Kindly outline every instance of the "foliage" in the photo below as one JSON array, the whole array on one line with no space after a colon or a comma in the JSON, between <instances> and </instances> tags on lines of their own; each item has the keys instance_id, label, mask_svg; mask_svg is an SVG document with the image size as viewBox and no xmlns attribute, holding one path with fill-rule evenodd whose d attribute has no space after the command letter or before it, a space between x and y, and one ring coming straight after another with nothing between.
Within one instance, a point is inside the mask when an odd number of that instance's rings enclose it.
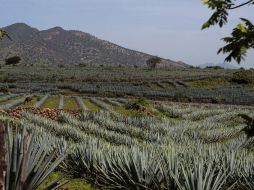
<instances>
[{"instance_id":1,"label":"foliage","mask_svg":"<svg viewBox=\"0 0 254 190\"><path fill-rule=\"evenodd\" d=\"M50 137L43 136L43 138L37 138L32 134L28 134L25 127L21 128L18 126L13 125L13 123L8 123L6 128L8 135L6 136L7 142L7 166L5 182L5 189L22 190L32 190L36 189L55 168L62 162L65 157L65 153L60 149L54 148L54 144L52 142ZM58 182L53 182L47 189L54 189L51 187L62 186ZM48 140L43 142L46 138Z\"/></svg>"},{"instance_id":2,"label":"foliage","mask_svg":"<svg viewBox=\"0 0 254 190\"><path fill-rule=\"evenodd\" d=\"M120 114L133 117L143 117L145 114L142 112L138 111L131 109L133 110L125 109L125 107L119 106L118 106L114 108L115 111Z\"/></svg>"},{"instance_id":3,"label":"foliage","mask_svg":"<svg viewBox=\"0 0 254 190\"><path fill-rule=\"evenodd\" d=\"M56 144L63 141L73 147L69 155L59 167L61 171L76 178L81 178L104 189L130 189L148 190L152 189L165 190L196 189L203 190L208 189L225 190L233 185L237 189L246 189L251 186L254 166L254 156L247 148L253 147L252 142L247 142L243 132L244 126L241 119L236 116L242 114L253 116L252 109L248 107L212 105L189 104L183 103L157 102L156 107L163 107L164 112L173 115L179 115L177 119L168 118L140 117L130 117L112 112L84 112L79 120L65 113L61 113L61 123L46 119L26 112L21 119L14 121L36 134L36 138L45 140L45 136L52 137L51 142ZM0 116L0 121L9 122L14 120L6 116Z\"/></svg>"},{"instance_id":4,"label":"foliage","mask_svg":"<svg viewBox=\"0 0 254 190\"><path fill-rule=\"evenodd\" d=\"M218 77L216 78L210 78L198 80L187 82L187 85L192 88L201 88L205 89L210 88L210 89L213 88L219 88L231 86L233 85L230 82L230 78L224 77Z\"/></svg>"},{"instance_id":5,"label":"foliage","mask_svg":"<svg viewBox=\"0 0 254 190\"><path fill-rule=\"evenodd\" d=\"M248 20L244 18L241 18L241 21L233 30L230 37L223 38L223 40L227 45L219 49L218 53L226 53L230 54L226 57L225 61L231 62L233 58L234 59L239 63L246 57L248 48L249 49L253 49L254 47L254 26L251 21ZM207 22L202 26L202 29L209 28L210 26L218 24L221 28L222 27L228 22L228 19L229 11L235 9L245 6L250 6L254 5L254 1L252 0L246 0L246 2L242 2L231 0L203 0L203 3L211 9L215 11L214 12Z\"/></svg>"},{"instance_id":6,"label":"foliage","mask_svg":"<svg viewBox=\"0 0 254 190\"><path fill-rule=\"evenodd\" d=\"M219 66L208 66L205 68L210 69L225 69L223 67Z\"/></svg>"},{"instance_id":7,"label":"foliage","mask_svg":"<svg viewBox=\"0 0 254 190\"><path fill-rule=\"evenodd\" d=\"M245 121L246 127L241 130L244 131L247 136L248 139L252 137L254 137L254 119L245 114L239 114L239 116L243 118Z\"/></svg>"},{"instance_id":8,"label":"foliage","mask_svg":"<svg viewBox=\"0 0 254 190\"><path fill-rule=\"evenodd\" d=\"M55 108L59 107L60 100L58 96L50 96L52 97L48 98L42 106L44 108Z\"/></svg>"},{"instance_id":9,"label":"foliage","mask_svg":"<svg viewBox=\"0 0 254 190\"><path fill-rule=\"evenodd\" d=\"M39 101L37 102L36 103L33 107L38 108L42 106L47 100L49 97L49 95L46 95L42 98L39 97Z\"/></svg>"},{"instance_id":10,"label":"foliage","mask_svg":"<svg viewBox=\"0 0 254 190\"><path fill-rule=\"evenodd\" d=\"M5 64L8 65L15 65L19 63L21 59L19 56L12 56L14 57L10 57L6 59L5 60Z\"/></svg>"},{"instance_id":11,"label":"foliage","mask_svg":"<svg viewBox=\"0 0 254 190\"><path fill-rule=\"evenodd\" d=\"M4 93L8 93L9 92L9 88L5 86L1 87L0 88L0 92Z\"/></svg>"},{"instance_id":12,"label":"foliage","mask_svg":"<svg viewBox=\"0 0 254 190\"><path fill-rule=\"evenodd\" d=\"M77 96L75 96L75 99L82 111L83 109L83 111L86 110L87 110L87 108L83 101L81 97Z\"/></svg>"},{"instance_id":13,"label":"foliage","mask_svg":"<svg viewBox=\"0 0 254 190\"><path fill-rule=\"evenodd\" d=\"M159 57L156 56L154 57L149 58L146 62L147 66L151 69L154 69L158 63L160 63L162 59Z\"/></svg>"},{"instance_id":14,"label":"foliage","mask_svg":"<svg viewBox=\"0 0 254 190\"><path fill-rule=\"evenodd\" d=\"M209 77L230 75L232 71L228 70L213 70L209 72L205 69L191 69L191 73L189 69L160 68L156 68L156 72L142 68L136 68L128 67L128 71L125 67L109 67L99 68L101 67L88 66L84 68L77 67L73 65L63 68L61 68L55 65L50 65L46 66L38 65L34 67L30 65L26 66L20 64L13 68L3 65L0 71L3 77L8 77L13 78L17 81L36 82L44 82L49 81L56 76L56 81L58 82L63 79L67 84L68 82L75 83L85 83L96 82L102 88L105 82L110 83L121 83L121 84L134 82L139 83L152 81L157 83L158 79L169 80L180 79L178 80L194 79L202 77ZM75 79L71 80L71 76L75 75Z\"/></svg>"},{"instance_id":15,"label":"foliage","mask_svg":"<svg viewBox=\"0 0 254 190\"><path fill-rule=\"evenodd\" d=\"M79 67L86 67L87 65L83 63L78 64Z\"/></svg>"},{"instance_id":16,"label":"foliage","mask_svg":"<svg viewBox=\"0 0 254 190\"><path fill-rule=\"evenodd\" d=\"M64 108L65 109L79 109L79 107L75 99L70 97L66 98L65 97Z\"/></svg>"},{"instance_id":17,"label":"foliage","mask_svg":"<svg viewBox=\"0 0 254 190\"><path fill-rule=\"evenodd\" d=\"M11 99L19 96L20 95L14 94L7 94L2 97L0 97L0 102L5 102Z\"/></svg>"},{"instance_id":18,"label":"foliage","mask_svg":"<svg viewBox=\"0 0 254 190\"><path fill-rule=\"evenodd\" d=\"M11 40L11 38L6 31L0 28L0 40L1 40L5 37L6 37Z\"/></svg>"},{"instance_id":19,"label":"foliage","mask_svg":"<svg viewBox=\"0 0 254 190\"><path fill-rule=\"evenodd\" d=\"M144 111L146 106L150 105L149 104L144 98L139 98L139 99L132 101L129 102L124 105L125 109L129 110Z\"/></svg>"},{"instance_id":20,"label":"foliage","mask_svg":"<svg viewBox=\"0 0 254 190\"><path fill-rule=\"evenodd\" d=\"M231 80L233 82L241 84L249 84L254 83L254 71L250 70L242 70L235 72L232 77Z\"/></svg>"},{"instance_id":21,"label":"foliage","mask_svg":"<svg viewBox=\"0 0 254 190\"><path fill-rule=\"evenodd\" d=\"M216 97L212 99L212 103L219 104L225 102L225 101L222 97L218 96L219 97Z\"/></svg>"},{"instance_id":22,"label":"foliage","mask_svg":"<svg viewBox=\"0 0 254 190\"><path fill-rule=\"evenodd\" d=\"M94 190L97 188L94 188L90 185L86 183L84 179L74 179L70 177L68 177L69 182L61 187L61 189L76 190ZM53 172L52 174L47 177L45 181L41 184L37 190L45 190L45 189L48 185L52 183L52 181L56 181L58 179L62 176L64 175L64 173L58 172Z\"/></svg>"},{"instance_id":23,"label":"foliage","mask_svg":"<svg viewBox=\"0 0 254 190\"><path fill-rule=\"evenodd\" d=\"M191 97L187 96L187 95L180 92L176 92L173 97L175 101L187 102L191 102L192 98L191 100Z\"/></svg>"},{"instance_id":24,"label":"foliage","mask_svg":"<svg viewBox=\"0 0 254 190\"><path fill-rule=\"evenodd\" d=\"M80 90L80 94L74 94L80 96L84 93L94 94L99 93L105 91L110 91L115 94L119 93L130 96L135 97L160 98L166 98L173 99L174 95L179 92L193 98L194 101L199 102L204 100L209 103L213 98L220 96L225 99L225 103L236 104L248 104L254 101L254 91L248 86L242 85L238 85L229 81L232 75L225 78L210 78L203 79L200 77L203 80L196 79L191 82L185 81L185 86L179 84L175 82L176 86L169 89L155 88L145 87L141 85L139 86L134 86L130 84L125 85L117 83L104 83L103 87L99 89L96 88L95 83L78 83L74 84L64 83L66 84L58 83L54 84L44 83L30 83L31 93L58 93L58 88L66 87L64 88L76 89ZM0 83L0 87L3 86L7 86L12 87L12 93L27 93L27 83L19 82L17 83ZM189 87L184 87L187 85Z\"/></svg>"},{"instance_id":25,"label":"foliage","mask_svg":"<svg viewBox=\"0 0 254 190\"><path fill-rule=\"evenodd\" d=\"M100 109L100 108L87 99L84 99L83 101L87 108L91 111L99 111Z\"/></svg>"},{"instance_id":26,"label":"foliage","mask_svg":"<svg viewBox=\"0 0 254 190\"><path fill-rule=\"evenodd\" d=\"M103 98L103 101L113 106L121 106L122 104L118 101L114 100L111 98Z\"/></svg>"},{"instance_id":27,"label":"foliage","mask_svg":"<svg viewBox=\"0 0 254 190\"><path fill-rule=\"evenodd\" d=\"M98 107L104 109L104 110L108 110L108 111L112 110L112 107L104 102L96 98L89 98L89 101L94 104Z\"/></svg>"},{"instance_id":28,"label":"foliage","mask_svg":"<svg viewBox=\"0 0 254 190\"><path fill-rule=\"evenodd\" d=\"M61 109L65 108L64 107L64 96L62 95L60 95L60 99L58 108Z\"/></svg>"},{"instance_id":29,"label":"foliage","mask_svg":"<svg viewBox=\"0 0 254 190\"><path fill-rule=\"evenodd\" d=\"M12 99L5 102L4 101L4 105L1 105L1 102L0 105L0 109L2 109L6 111L10 110L10 109L20 105L24 102L25 98L19 97L19 96Z\"/></svg>"}]
</instances>

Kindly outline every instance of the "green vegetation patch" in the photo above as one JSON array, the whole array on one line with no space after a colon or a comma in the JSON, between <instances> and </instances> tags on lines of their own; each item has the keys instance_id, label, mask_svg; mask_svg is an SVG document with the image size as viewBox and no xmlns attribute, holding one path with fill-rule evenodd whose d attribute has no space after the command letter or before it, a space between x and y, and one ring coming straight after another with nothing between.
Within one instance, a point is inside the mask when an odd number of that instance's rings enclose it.
<instances>
[{"instance_id":1,"label":"green vegetation patch","mask_svg":"<svg viewBox=\"0 0 254 190\"><path fill-rule=\"evenodd\" d=\"M0 102L0 105L5 105L17 100L22 98L22 96L18 96L13 98L12 98L6 101Z\"/></svg>"},{"instance_id":2,"label":"green vegetation patch","mask_svg":"<svg viewBox=\"0 0 254 190\"><path fill-rule=\"evenodd\" d=\"M8 87L4 86L2 87L0 87L0 92L4 93L8 93L10 91Z\"/></svg>"},{"instance_id":3,"label":"green vegetation patch","mask_svg":"<svg viewBox=\"0 0 254 190\"><path fill-rule=\"evenodd\" d=\"M231 79L232 82L240 84L253 84L254 82L254 71L252 70L240 70L242 71L238 71L234 73L233 74L233 75Z\"/></svg>"},{"instance_id":4,"label":"green vegetation patch","mask_svg":"<svg viewBox=\"0 0 254 190\"><path fill-rule=\"evenodd\" d=\"M160 86L155 82L151 82L153 83L149 83L148 86L148 87L153 88L161 88L161 86Z\"/></svg>"},{"instance_id":5,"label":"green vegetation patch","mask_svg":"<svg viewBox=\"0 0 254 190\"><path fill-rule=\"evenodd\" d=\"M162 117L164 114L160 112L152 106L152 104L148 101L142 98L133 101L128 103L123 106L118 106L114 107L115 111L121 114L134 117L152 116L157 117Z\"/></svg>"},{"instance_id":6,"label":"green vegetation patch","mask_svg":"<svg viewBox=\"0 0 254 190\"><path fill-rule=\"evenodd\" d=\"M60 99L59 98L58 96L55 96L51 97L44 103L42 107L45 108L50 108L50 109L54 108L58 108Z\"/></svg>"},{"instance_id":7,"label":"green vegetation patch","mask_svg":"<svg viewBox=\"0 0 254 190\"><path fill-rule=\"evenodd\" d=\"M120 114L129 116L134 117L140 117L145 115L144 113L136 110L131 110L123 108L125 107L120 106L116 106L115 108L114 106L114 110L118 113Z\"/></svg>"},{"instance_id":8,"label":"green vegetation patch","mask_svg":"<svg viewBox=\"0 0 254 190\"><path fill-rule=\"evenodd\" d=\"M219 78L210 78L199 80L198 80L187 82L186 83L189 87L198 88L216 88L229 86L231 85L230 81L226 78L221 77Z\"/></svg>"},{"instance_id":9,"label":"green vegetation patch","mask_svg":"<svg viewBox=\"0 0 254 190\"><path fill-rule=\"evenodd\" d=\"M61 187L61 189L76 190L93 190L97 189L88 184L83 180L81 179L76 179L68 178L66 179L70 181L68 183ZM58 172L54 172L43 182L37 190L43 190L49 185L63 175L62 173Z\"/></svg>"},{"instance_id":10,"label":"green vegetation patch","mask_svg":"<svg viewBox=\"0 0 254 190\"><path fill-rule=\"evenodd\" d=\"M59 95L60 94L68 96L69 94L69 96L80 95L80 93L69 89L60 89L59 91Z\"/></svg>"},{"instance_id":11,"label":"green vegetation patch","mask_svg":"<svg viewBox=\"0 0 254 190\"><path fill-rule=\"evenodd\" d=\"M167 82L163 82L159 83L163 86L164 86L165 89L169 89L174 87L171 83Z\"/></svg>"},{"instance_id":12,"label":"green vegetation patch","mask_svg":"<svg viewBox=\"0 0 254 190\"><path fill-rule=\"evenodd\" d=\"M84 103L87 107L89 111L98 111L101 109L99 107L92 103L87 99L84 99L83 101Z\"/></svg>"},{"instance_id":13,"label":"green vegetation patch","mask_svg":"<svg viewBox=\"0 0 254 190\"><path fill-rule=\"evenodd\" d=\"M79 107L77 103L74 98L65 98L64 101L64 109L76 110L80 108Z\"/></svg>"}]
</instances>

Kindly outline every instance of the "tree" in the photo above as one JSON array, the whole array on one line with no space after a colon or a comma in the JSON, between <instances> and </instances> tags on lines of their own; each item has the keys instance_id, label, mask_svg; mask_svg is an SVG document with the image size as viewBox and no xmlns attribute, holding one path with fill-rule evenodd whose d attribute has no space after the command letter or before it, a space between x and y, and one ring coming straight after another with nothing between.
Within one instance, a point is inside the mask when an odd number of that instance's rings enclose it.
<instances>
[{"instance_id":1,"label":"tree","mask_svg":"<svg viewBox=\"0 0 254 190\"><path fill-rule=\"evenodd\" d=\"M151 69L154 69L155 68L157 64L161 62L161 58L156 56L154 57L149 58L146 62L147 66Z\"/></svg>"},{"instance_id":2,"label":"tree","mask_svg":"<svg viewBox=\"0 0 254 190\"><path fill-rule=\"evenodd\" d=\"M233 58L239 63L244 60L247 55L247 50L254 49L254 26L251 21L250 21L245 18L240 18L241 22L234 28L230 36L222 39L226 44L226 45L218 50L218 54L222 53L224 54L228 54L224 61L231 62ZM244 2L240 2L236 0L202 0L205 5L210 9L214 11L214 12L211 16L206 23L203 24L202 29L205 29L217 24L222 28L228 21L229 11L240 8L246 6L254 6L254 0L247 0Z\"/></svg>"},{"instance_id":3,"label":"tree","mask_svg":"<svg viewBox=\"0 0 254 190\"><path fill-rule=\"evenodd\" d=\"M10 36L8 34L5 30L1 29L0 30L0 40L1 40L5 37L9 38L11 40Z\"/></svg>"},{"instance_id":4,"label":"tree","mask_svg":"<svg viewBox=\"0 0 254 190\"><path fill-rule=\"evenodd\" d=\"M15 65L19 63L21 59L19 56L15 56L5 59L5 64L8 65Z\"/></svg>"}]
</instances>

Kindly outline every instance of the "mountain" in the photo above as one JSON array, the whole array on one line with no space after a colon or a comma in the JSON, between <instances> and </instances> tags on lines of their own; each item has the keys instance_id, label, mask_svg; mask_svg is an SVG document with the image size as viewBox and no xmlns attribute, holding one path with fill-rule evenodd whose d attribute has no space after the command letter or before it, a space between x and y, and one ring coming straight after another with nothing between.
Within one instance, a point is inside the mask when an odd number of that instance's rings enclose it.
<instances>
[{"instance_id":1,"label":"mountain","mask_svg":"<svg viewBox=\"0 0 254 190\"><path fill-rule=\"evenodd\" d=\"M217 64L211 63L206 63L198 66L201 68L212 67L218 66L221 67L225 69L238 69L241 68L234 65L227 63L221 63Z\"/></svg>"},{"instance_id":2,"label":"mountain","mask_svg":"<svg viewBox=\"0 0 254 190\"><path fill-rule=\"evenodd\" d=\"M144 66L147 60L151 55L136 51L130 50L104 40L99 39L96 37L84 32L72 30L65 30L60 27L56 27L46 30L40 31L23 23L18 23L11 25L4 28L12 38L12 41L5 39L0 43L0 60L3 60L11 56L17 55L21 57L23 63L33 64L36 63L63 64L78 64L82 63L92 65L99 65L103 64L108 65L124 65L131 66L135 65L140 66ZM190 66L182 62L178 62L166 59L162 59L161 66L186 68Z\"/></svg>"}]
</instances>

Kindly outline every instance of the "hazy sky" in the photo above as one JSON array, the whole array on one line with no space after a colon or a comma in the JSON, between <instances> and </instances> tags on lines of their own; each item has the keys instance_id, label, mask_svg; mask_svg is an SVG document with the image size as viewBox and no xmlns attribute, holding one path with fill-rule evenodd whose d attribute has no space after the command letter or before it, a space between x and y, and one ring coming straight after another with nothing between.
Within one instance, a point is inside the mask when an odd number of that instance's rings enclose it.
<instances>
[{"instance_id":1,"label":"hazy sky","mask_svg":"<svg viewBox=\"0 0 254 190\"><path fill-rule=\"evenodd\" d=\"M200 30L202 24L207 20L211 13L201 2L201 0L0 0L1 5L0 9L1 15L0 26L6 26L18 22L23 22L39 29L46 29L56 26L60 26L66 29L75 29L90 33L102 39L107 40L125 47L170 59L183 61L189 64L197 65L209 62L218 63L223 62L225 56L217 56L216 51L224 44L219 40L230 33L233 26L239 21L239 17L246 17L254 21L253 6L240 9L231 12L230 22L223 29L216 27L203 31ZM254 51L251 50L244 64L249 67L254 67Z\"/></svg>"}]
</instances>

